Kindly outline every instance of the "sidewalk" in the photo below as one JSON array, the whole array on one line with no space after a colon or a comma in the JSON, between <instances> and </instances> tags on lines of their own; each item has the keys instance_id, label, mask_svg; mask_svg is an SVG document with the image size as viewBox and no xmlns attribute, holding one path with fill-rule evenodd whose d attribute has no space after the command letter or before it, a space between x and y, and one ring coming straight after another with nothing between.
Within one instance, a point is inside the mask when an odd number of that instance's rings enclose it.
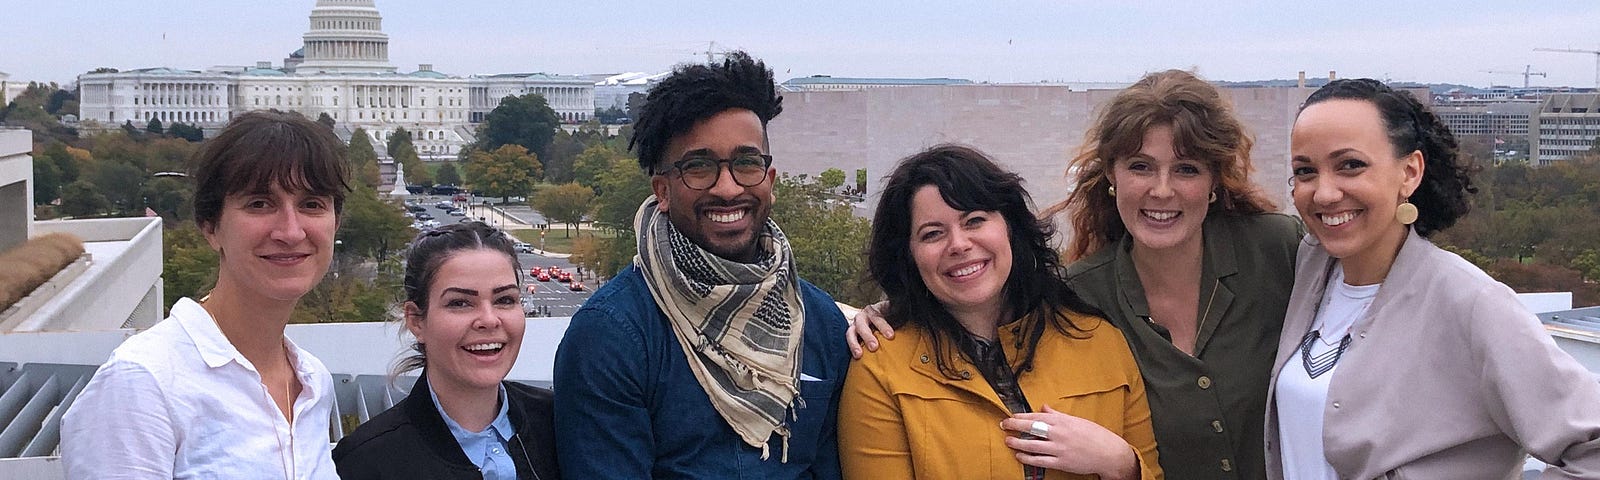
<instances>
[{"instance_id":1,"label":"sidewalk","mask_svg":"<svg viewBox=\"0 0 1600 480\"><path fill-rule=\"evenodd\" d=\"M534 228L515 217L506 214L497 207L478 204L468 204L467 211L468 216L477 219L481 219L488 224L506 230L530 230Z\"/></svg>"}]
</instances>

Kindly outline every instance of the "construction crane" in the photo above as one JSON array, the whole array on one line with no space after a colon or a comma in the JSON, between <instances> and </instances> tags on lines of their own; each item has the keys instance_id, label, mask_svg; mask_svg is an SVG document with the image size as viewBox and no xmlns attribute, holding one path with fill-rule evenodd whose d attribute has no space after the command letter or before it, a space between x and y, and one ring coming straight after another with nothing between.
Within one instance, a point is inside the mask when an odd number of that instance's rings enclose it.
<instances>
[{"instance_id":1,"label":"construction crane","mask_svg":"<svg viewBox=\"0 0 1600 480\"><path fill-rule=\"evenodd\" d=\"M1507 71L1483 70L1484 73L1498 74L1521 75L1524 77L1524 87L1525 89L1530 87L1530 76L1538 76L1547 78L1547 74L1543 72L1531 72L1531 65L1526 65L1525 70L1521 72Z\"/></svg>"},{"instance_id":2,"label":"construction crane","mask_svg":"<svg viewBox=\"0 0 1600 480\"><path fill-rule=\"evenodd\" d=\"M1595 81L1595 86L1600 89L1600 50L1563 49L1545 48L1535 48L1534 51L1545 52L1574 53L1589 54L1594 55L1596 60Z\"/></svg>"}]
</instances>

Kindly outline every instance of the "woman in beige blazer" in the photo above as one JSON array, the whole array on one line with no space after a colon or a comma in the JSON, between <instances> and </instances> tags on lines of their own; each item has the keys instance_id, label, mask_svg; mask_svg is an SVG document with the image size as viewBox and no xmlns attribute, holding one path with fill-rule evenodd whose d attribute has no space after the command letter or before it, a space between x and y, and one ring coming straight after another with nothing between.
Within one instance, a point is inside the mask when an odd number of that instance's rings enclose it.
<instances>
[{"instance_id":1,"label":"woman in beige blazer","mask_svg":"<svg viewBox=\"0 0 1600 480\"><path fill-rule=\"evenodd\" d=\"M1434 246L1425 237L1451 225L1468 211L1474 167L1458 155L1454 138L1438 118L1411 95L1369 79L1333 81L1310 96L1292 127L1293 202L1311 233L1298 252L1297 273L1273 371L1266 422L1268 475L1273 479L1378 478L1517 478L1526 453L1550 465L1546 478L1600 478L1600 383L1557 347L1533 315L1520 305L1511 290L1458 256Z\"/></svg>"}]
</instances>

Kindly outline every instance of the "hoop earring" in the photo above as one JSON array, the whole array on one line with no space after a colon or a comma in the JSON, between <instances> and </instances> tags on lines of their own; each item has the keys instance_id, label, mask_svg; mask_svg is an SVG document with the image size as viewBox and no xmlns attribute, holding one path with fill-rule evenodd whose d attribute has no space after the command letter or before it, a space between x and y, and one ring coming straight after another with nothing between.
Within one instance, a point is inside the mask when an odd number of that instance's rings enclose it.
<instances>
[{"instance_id":1,"label":"hoop earring","mask_svg":"<svg viewBox=\"0 0 1600 480\"><path fill-rule=\"evenodd\" d=\"M1116 196L1116 190L1115 185L1112 185L1108 186L1108 192L1109 196L1114 197Z\"/></svg>"},{"instance_id":2,"label":"hoop earring","mask_svg":"<svg viewBox=\"0 0 1600 480\"><path fill-rule=\"evenodd\" d=\"M1396 220L1403 225L1412 225L1418 218L1419 212L1415 205L1411 203L1407 200L1397 206L1395 214Z\"/></svg>"}]
</instances>

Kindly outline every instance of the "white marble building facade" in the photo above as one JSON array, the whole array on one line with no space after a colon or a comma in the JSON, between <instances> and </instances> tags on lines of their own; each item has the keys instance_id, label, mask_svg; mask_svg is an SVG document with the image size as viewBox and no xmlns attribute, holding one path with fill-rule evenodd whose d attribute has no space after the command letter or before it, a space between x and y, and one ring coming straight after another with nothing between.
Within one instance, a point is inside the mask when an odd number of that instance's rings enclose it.
<instances>
[{"instance_id":1,"label":"white marble building facade","mask_svg":"<svg viewBox=\"0 0 1600 480\"><path fill-rule=\"evenodd\" d=\"M253 67L214 67L205 71L157 68L80 75L80 117L88 128L115 128L130 120L141 129L152 119L160 119L165 126L177 122L198 126L211 133L224 126L234 116L250 110L273 109L299 112L313 119L324 113L334 119L342 136L363 128L379 146L401 127L411 132L420 157L429 160L454 160L462 147L475 141L476 124L507 95L542 93L563 122L576 123L591 119L594 109L594 84L583 77L542 74L504 74L463 77L437 72L428 63L409 73L398 72L388 61L388 37L381 32L382 18L372 0L318 0L310 15L309 31L303 36L304 46L275 68L268 62L259 62Z\"/></svg>"}]
</instances>

